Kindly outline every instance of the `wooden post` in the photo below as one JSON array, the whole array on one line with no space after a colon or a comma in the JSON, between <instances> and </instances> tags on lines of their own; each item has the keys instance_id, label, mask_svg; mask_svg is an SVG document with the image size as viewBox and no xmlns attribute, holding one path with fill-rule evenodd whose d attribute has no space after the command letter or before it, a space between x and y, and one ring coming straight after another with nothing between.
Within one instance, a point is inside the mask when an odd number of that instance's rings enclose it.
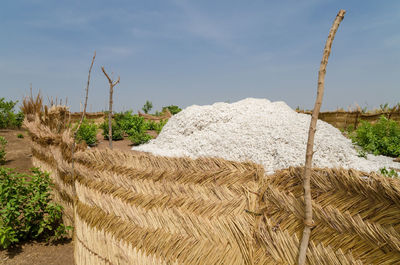
<instances>
[{"instance_id":1,"label":"wooden post","mask_svg":"<svg viewBox=\"0 0 400 265\"><path fill-rule=\"evenodd\" d=\"M82 114L81 119L77 128L74 135L74 139L75 141L77 131L79 130L86 114L87 105L88 99L88 95L90 80L91 72L94 62L96 56L96 52L95 50L91 63L89 70L87 84L85 92L85 97L84 106Z\"/></svg>"},{"instance_id":2,"label":"wooden post","mask_svg":"<svg viewBox=\"0 0 400 265\"><path fill-rule=\"evenodd\" d=\"M77 133L80 128L82 123L85 116L87 103L88 99L88 93L90 81L91 72L94 62L96 55L96 50L92 59L91 64L89 69L88 78L87 84L85 92L86 92L85 101L85 103L81 119L74 133L73 138L74 136L73 140L74 140L71 147L71 161L72 175L75 180L74 161L74 155L76 144L76 139ZM73 185L73 192L74 196L76 192L75 188L75 185ZM66 98L66 104L68 100ZM70 120L71 119L71 115L69 119Z\"/></svg>"},{"instance_id":3,"label":"wooden post","mask_svg":"<svg viewBox=\"0 0 400 265\"><path fill-rule=\"evenodd\" d=\"M120 81L120 77L118 77L117 81L113 82L111 78L109 77L104 68L104 67L101 68L108 81L110 86L110 90L109 107L109 113L108 117L109 121L109 136L108 134L109 140L109 145L110 149L113 149L112 144L112 111L113 99L112 101L113 95L113 90L114 86L118 84Z\"/></svg>"},{"instance_id":4,"label":"wooden post","mask_svg":"<svg viewBox=\"0 0 400 265\"><path fill-rule=\"evenodd\" d=\"M344 17L345 10L340 10L335 19L330 31L324 50L322 60L320 66L318 78L318 84L317 97L312 114L309 131L306 153L306 157L303 180L304 188L305 213L304 228L301 242L300 243L299 250L298 265L305 265L307 251L312 228L314 224L312 218L312 201L310 183L311 172L314 140L316 126L324 92L324 80L326 72L326 68L331 50L332 43L339 26Z\"/></svg>"}]
</instances>

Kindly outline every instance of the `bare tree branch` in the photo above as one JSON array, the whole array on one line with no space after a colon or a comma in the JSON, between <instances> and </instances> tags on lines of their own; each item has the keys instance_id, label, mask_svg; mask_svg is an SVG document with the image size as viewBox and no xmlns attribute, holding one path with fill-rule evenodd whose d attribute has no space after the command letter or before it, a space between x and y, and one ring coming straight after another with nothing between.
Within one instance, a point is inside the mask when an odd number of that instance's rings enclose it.
<instances>
[{"instance_id":1,"label":"bare tree branch","mask_svg":"<svg viewBox=\"0 0 400 265\"><path fill-rule=\"evenodd\" d=\"M305 212L304 228L301 242L299 248L298 264L303 265L305 264L310 235L311 235L311 229L314 225L312 218L312 201L310 183L311 172L314 142L314 138L316 130L316 126L320 109L322 102L324 90L324 82L328 60L331 50L332 43L339 26L344 17L346 10L340 10L338 13L330 30L324 50L322 60L320 66L318 78L318 85L317 96L311 119L306 152L306 157L303 180L304 190Z\"/></svg>"}]
</instances>

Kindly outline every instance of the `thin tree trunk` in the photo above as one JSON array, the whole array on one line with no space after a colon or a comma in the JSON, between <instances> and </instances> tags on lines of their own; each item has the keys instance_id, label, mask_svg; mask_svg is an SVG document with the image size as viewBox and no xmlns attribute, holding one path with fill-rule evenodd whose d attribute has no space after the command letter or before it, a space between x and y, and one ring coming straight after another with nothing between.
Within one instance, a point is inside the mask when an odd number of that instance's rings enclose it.
<instances>
[{"instance_id":1,"label":"thin tree trunk","mask_svg":"<svg viewBox=\"0 0 400 265\"><path fill-rule=\"evenodd\" d=\"M110 90L109 105L109 113L108 117L109 129L109 135L108 133L109 141L109 145L110 149L113 149L112 142L112 113L113 95L113 86L110 86Z\"/></svg>"},{"instance_id":2,"label":"thin tree trunk","mask_svg":"<svg viewBox=\"0 0 400 265\"><path fill-rule=\"evenodd\" d=\"M345 10L340 10L335 19L330 31L324 50L322 60L320 66L318 78L318 85L317 96L311 119L306 152L306 158L303 178L304 190L305 212L304 228L301 242L299 248L298 265L304 265L306 260L306 255L308 247L311 230L313 226L312 213L312 201L310 183L311 172L314 140L316 130L316 126L320 109L322 102L324 90L324 82L328 60L331 50L332 43L339 26L344 17Z\"/></svg>"},{"instance_id":3,"label":"thin tree trunk","mask_svg":"<svg viewBox=\"0 0 400 265\"><path fill-rule=\"evenodd\" d=\"M111 150L112 148L112 111L113 99L112 101L113 94L113 90L114 86L118 84L120 82L120 78L119 76L116 82L113 82L111 78L109 77L104 68L103 66L102 69L102 70L104 74L108 80L110 86L110 90L109 109L109 113L108 117L109 123L109 136L108 134L109 140L109 146Z\"/></svg>"}]
</instances>

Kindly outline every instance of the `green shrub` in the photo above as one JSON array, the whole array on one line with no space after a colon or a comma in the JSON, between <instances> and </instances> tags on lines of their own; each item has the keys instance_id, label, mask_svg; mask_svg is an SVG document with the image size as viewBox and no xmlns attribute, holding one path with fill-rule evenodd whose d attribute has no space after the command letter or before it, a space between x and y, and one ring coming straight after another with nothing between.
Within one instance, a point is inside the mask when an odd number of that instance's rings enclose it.
<instances>
[{"instance_id":1,"label":"green shrub","mask_svg":"<svg viewBox=\"0 0 400 265\"><path fill-rule=\"evenodd\" d=\"M123 138L123 133L124 133L121 127L113 120L112 123L112 140L122 140ZM104 137L104 139L108 140L109 138L109 128L108 119L106 119L100 126L100 127L103 131L102 134Z\"/></svg>"},{"instance_id":2,"label":"green shrub","mask_svg":"<svg viewBox=\"0 0 400 265\"><path fill-rule=\"evenodd\" d=\"M93 122L86 119L84 119L81 125L81 126L77 132L76 136L76 140L79 142L81 141L85 141L88 146L95 146L97 143L97 125ZM76 130L78 125L76 125L74 129L75 130Z\"/></svg>"},{"instance_id":3,"label":"green shrub","mask_svg":"<svg viewBox=\"0 0 400 265\"><path fill-rule=\"evenodd\" d=\"M24 138L24 135L22 133L18 133L20 134L17 134L17 138L22 138L20 139Z\"/></svg>"},{"instance_id":4,"label":"green shrub","mask_svg":"<svg viewBox=\"0 0 400 265\"><path fill-rule=\"evenodd\" d=\"M160 120L159 123L157 123L156 122L155 129L157 132L159 134L164 126L168 121L169 120Z\"/></svg>"},{"instance_id":5,"label":"green shrub","mask_svg":"<svg viewBox=\"0 0 400 265\"><path fill-rule=\"evenodd\" d=\"M362 147L365 151L370 152L376 155L384 155L389 156L396 157L400 156L400 126L395 120L390 120L383 116L381 116L378 122L374 124L371 124L365 121L362 121L361 124L350 136L354 143L355 143Z\"/></svg>"},{"instance_id":6,"label":"green shrub","mask_svg":"<svg viewBox=\"0 0 400 265\"><path fill-rule=\"evenodd\" d=\"M172 115L174 115L180 112L182 109L175 105L169 105L171 106L167 106L162 108L162 109L164 113L165 109L168 109Z\"/></svg>"},{"instance_id":7,"label":"green shrub","mask_svg":"<svg viewBox=\"0 0 400 265\"><path fill-rule=\"evenodd\" d=\"M23 240L38 239L56 240L63 238L71 227L67 227L62 224L62 207L51 202L51 196L50 194L52 185L48 174L40 172L38 169L32 169L32 175L17 174L10 169L0 167L0 248L6 248Z\"/></svg>"},{"instance_id":8,"label":"green shrub","mask_svg":"<svg viewBox=\"0 0 400 265\"><path fill-rule=\"evenodd\" d=\"M151 121L151 120L149 121L145 121L146 130L156 130L157 126L157 123L155 121Z\"/></svg>"},{"instance_id":9,"label":"green shrub","mask_svg":"<svg viewBox=\"0 0 400 265\"><path fill-rule=\"evenodd\" d=\"M132 142L135 145L139 145L148 142L148 141L153 138L145 132L147 131L149 127L149 123L145 121L143 117L139 117L138 115L132 115L129 121L129 126L127 131L125 132L127 133L129 137L128 137Z\"/></svg>"},{"instance_id":10,"label":"green shrub","mask_svg":"<svg viewBox=\"0 0 400 265\"><path fill-rule=\"evenodd\" d=\"M5 101L5 98L0 98L0 128L20 128L24 119L24 115L21 111L16 114L14 112L14 108L18 101Z\"/></svg>"},{"instance_id":11,"label":"green shrub","mask_svg":"<svg viewBox=\"0 0 400 265\"><path fill-rule=\"evenodd\" d=\"M128 132L129 138L134 145L138 145L146 143L153 138L145 132L140 132L133 130L132 130Z\"/></svg>"},{"instance_id":12,"label":"green shrub","mask_svg":"<svg viewBox=\"0 0 400 265\"><path fill-rule=\"evenodd\" d=\"M394 177L398 178L399 176L399 174L393 169L387 170L385 167L380 169L380 173L384 176L390 177L392 178L396 178Z\"/></svg>"},{"instance_id":13,"label":"green shrub","mask_svg":"<svg viewBox=\"0 0 400 265\"><path fill-rule=\"evenodd\" d=\"M139 145L148 142L152 137L146 134L146 130L150 130L153 127L155 131L159 126L161 126L151 121L147 123L144 118L137 115L132 115L132 111L125 111L127 112L116 113L113 118L112 125L113 140L121 140L126 133L134 145ZM108 140L108 119L106 119L104 123L102 123L100 127L103 131L103 136Z\"/></svg>"},{"instance_id":14,"label":"green shrub","mask_svg":"<svg viewBox=\"0 0 400 265\"><path fill-rule=\"evenodd\" d=\"M21 111L19 112L15 115L15 120L14 124L17 128L21 128L22 124L24 120L24 113Z\"/></svg>"},{"instance_id":15,"label":"green shrub","mask_svg":"<svg viewBox=\"0 0 400 265\"><path fill-rule=\"evenodd\" d=\"M0 165L1 165L5 164L6 160L5 158L6 154L5 148L7 144L7 140L4 137L0 136Z\"/></svg>"},{"instance_id":16,"label":"green shrub","mask_svg":"<svg viewBox=\"0 0 400 265\"><path fill-rule=\"evenodd\" d=\"M157 132L159 134L164 126L168 121L168 119L164 120L160 120L159 122L151 121L145 121L146 125L146 129L149 130L153 130Z\"/></svg>"}]
</instances>

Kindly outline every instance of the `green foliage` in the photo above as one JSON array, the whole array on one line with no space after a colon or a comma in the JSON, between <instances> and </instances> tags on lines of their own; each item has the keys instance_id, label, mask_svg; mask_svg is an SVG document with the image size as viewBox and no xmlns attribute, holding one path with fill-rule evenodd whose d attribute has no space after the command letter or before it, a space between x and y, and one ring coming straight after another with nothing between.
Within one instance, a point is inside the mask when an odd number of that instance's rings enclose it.
<instances>
[{"instance_id":1,"label":"green foliage","mask_svg":"<svg viewBox=\"0 0 400 265\"><path fill-rule=\"evenodd\" d=\"M388 170L384 167L385 168L381 168L380 171L381 174L388 177L395 178L395 177L397 178L399 177L399 173L397 172L393 169Z\"/></svg>"},{"instance_id":2,"label":"green foliage","mask_svg":"<svg viewBox=\"0 0 400 265\"><path fill-rule=\"evenodd\" d=\"M128 137L134 145L138 145L146 143L153 138L145 132L139 132L134 130L130 130L128 135L130 136Z\"/></svg>"},{"instance_id":3,"label":"green foliage","mask_svg":"<svg viewBox=\"0 0 400 265\"><path fill-rule=\"evenodd\" d=\"M169 105L171 106L167 106L162 108L162 109L164 113L165 109L168 109L172 115L174 115L180 112L182 109L175 105Z\"/></svg>"},{"instance_id":4,"label":"green foliage","mask_svg":"<svg viewBox=\"0 0 400 265\"><path fill-rule=\"evenodd\" d=\"M25 117L23 112L21 111L20 111L15 115L15 119L14 123L15 127L20 128L21 128L22 124L24 120L24 116Z\"/></svg>"},{"instance_id":5,"label":"green foliage","mask_svg":"<svg viewBox=\"0 0 400 265\"><path fill-rule=\"evenodd\" d=\"M149 129L149 124L145 121L143 117L140 117L136 115L133 115L130 121L129 128L126 132L128 135L128 137L134 145L139 145L148 142L148 141L153 138L145 132Z\"/></svg>"},{"instance_id":6,"label":"green foliage","mask_svg":"<svg viewBox=\"0 0 400 265\"><path fill-rule=\"evenodd\" d=\"M151 102L147 100L143 107L142 108L143 111L147 114L153 107L153 106L152 102Z\"/></svg>"},{"instance_id":7,"label":"green foliage","mask_svg":"<svg viewBox=\"0 0 400 265\"><path fill-rule=\"evenodd\" d=\"M347 133L353 133L355 129L355 128L353 124L349 125L348 125L346 129Z\"/></svg>"},{"instance_id":8,"label":"green foliage","mask_svg":"<svg viewBox=\"0 0 400 265\"><path fill-rule=\"evenodd\" d=\"M94 122L90 121L85 118L82 123L81 126L77 132L76 136L76 140L79 142L81 141L85 141L88 146L95 146L97 143L97 126ZM75 130L76 130L78 125L76 125L74 129Z\"/></svg>"},{"instance_id":9,"label":"green foliage","mask_svg":"<svg viewBox=\"0 0 400 265\"><path fill-rule=\"evenodd\" d=\"M366 159L367 157L367 153L363 150L358 150L357 153L358 153L358 157L361 157Z\"/></svg>"},{"instance_id":10,"label":"green foliage","mask_svg":"<svg viewBox=\"0 0 400 265\"><path fill-rule=\"evenodd\" d=\"M17 138L22 138L20 139L24 138L24 135L22 133L18 133L20 134L17 134Z\"/></svg>"},{"instance_id":11,"label":"green foliage","mask_svg":"<svg viewBox=\"0 0 400 265\"><path fill-rule=\"evenodd\" d=\"M117 140L122 140L123 138L123 132L122 128L118 125L117 124L115 120L113 120L112 123L112 140L116 141ZM100 125L100 130L101 128L103 130L102 134L104 137L104 139L108 140L109 138L109 129L108 118Z\"/></svg>"},{"instance_id":12,"label":"green foliage","mask_svg":"<svg viewBox=\"0 0 400 265\"><path fill-rule=\"evenodd\" d=\"M5 164L6 160L5 158L6 154L5 148L7 144L7 140L4 137L0 136L0 165L1 165Z\"/></svg>"},{"instance_id":13,"label":"green foliage","mask_svg":"<svg viewBox=\"0 0 400 265\"><path fill-rule=\"evenodd\" d=\"M382 112L386 112L389 111L389 104L387 103L383 104L380 104L380 109Z\"/></svg>"},{"instance_id":14,"label":"green foliage","mask_svg":"<svg viewBox=\"0 0 400 265\"><path fill-rule=\"evenodd\" d=\"M20 128L24 119L24 115L22 112L14 113L14 108L18 101L5 101L5 98L0 98L0 128Z\"/></svg>"},{"instance_id":15,"label":"green foliage","mask_svg":"<svg viewBox=\"0 0 400 265\"><path fill-rule=\"evenodd\" d=\"M48 239L55 240L63 238L71 227L67 227L62 224L62 207L51 202L51 189L52 185L48 174L40 172L38 169L32 169L32 175L17 174L10 169L0 167L0 247L5 248L24 240L35 239Z\"/></svg>"},{"instance_id":16,"label":"green foliage","mask_svg":"<svg viewBox=\"0 0 400 265\"><path fill-rule=\"evenodd\" d=\"M161 131L164 125L167 123L168 119L164 120L160 120L159 122L152 121L148 121L146 122L145 120L146 125L146 129L149 130L154 130L159 134Z\"/></svg>"},{"instance_id":17,"label":"green foliage","mask_svg":"<svg viewBox=\"0 0 400 265\"><path fill-rule=\"evenodd\" d=\"M125 111L127 112L116 113L112 122L113 140L122 140L125 133L135 146L141 144L148 142L151 138L151 136L147 135L146 130L150 130L148 129L153 126L156 131L159 125L152 124L155 122L146 122L143 117L136 115L132 115L132 111ZM104 138L108 140L108 118L100 127L103 131Z\"/></svg>"},{"instance_id":18,"label":"green foliage","mask_svg":"<svg viewBox=\"0 0 400 265\"><path fill-rule=\"evenodd\" d=\"M168 121L169 120L160 120L159 123L156 123L155 129L158 134L159 134L164 126Z\"/></svg>"},{"instance_id":19,"label":"green foliage","mask_svg":"<svg viewBox=\"0 0 400 265\"><path fill-rule=\"evenodd\" d=\"M384 155L389 156L396 157L400 156L400 126L395 120L390 120L383 116L381 116L378 122L374 124L371 124L365 121L362 121L360 126L350 135L354 143L355 143L362 147L365 151L370 152L376 155Z\"/></svg>"}]
</instances>

